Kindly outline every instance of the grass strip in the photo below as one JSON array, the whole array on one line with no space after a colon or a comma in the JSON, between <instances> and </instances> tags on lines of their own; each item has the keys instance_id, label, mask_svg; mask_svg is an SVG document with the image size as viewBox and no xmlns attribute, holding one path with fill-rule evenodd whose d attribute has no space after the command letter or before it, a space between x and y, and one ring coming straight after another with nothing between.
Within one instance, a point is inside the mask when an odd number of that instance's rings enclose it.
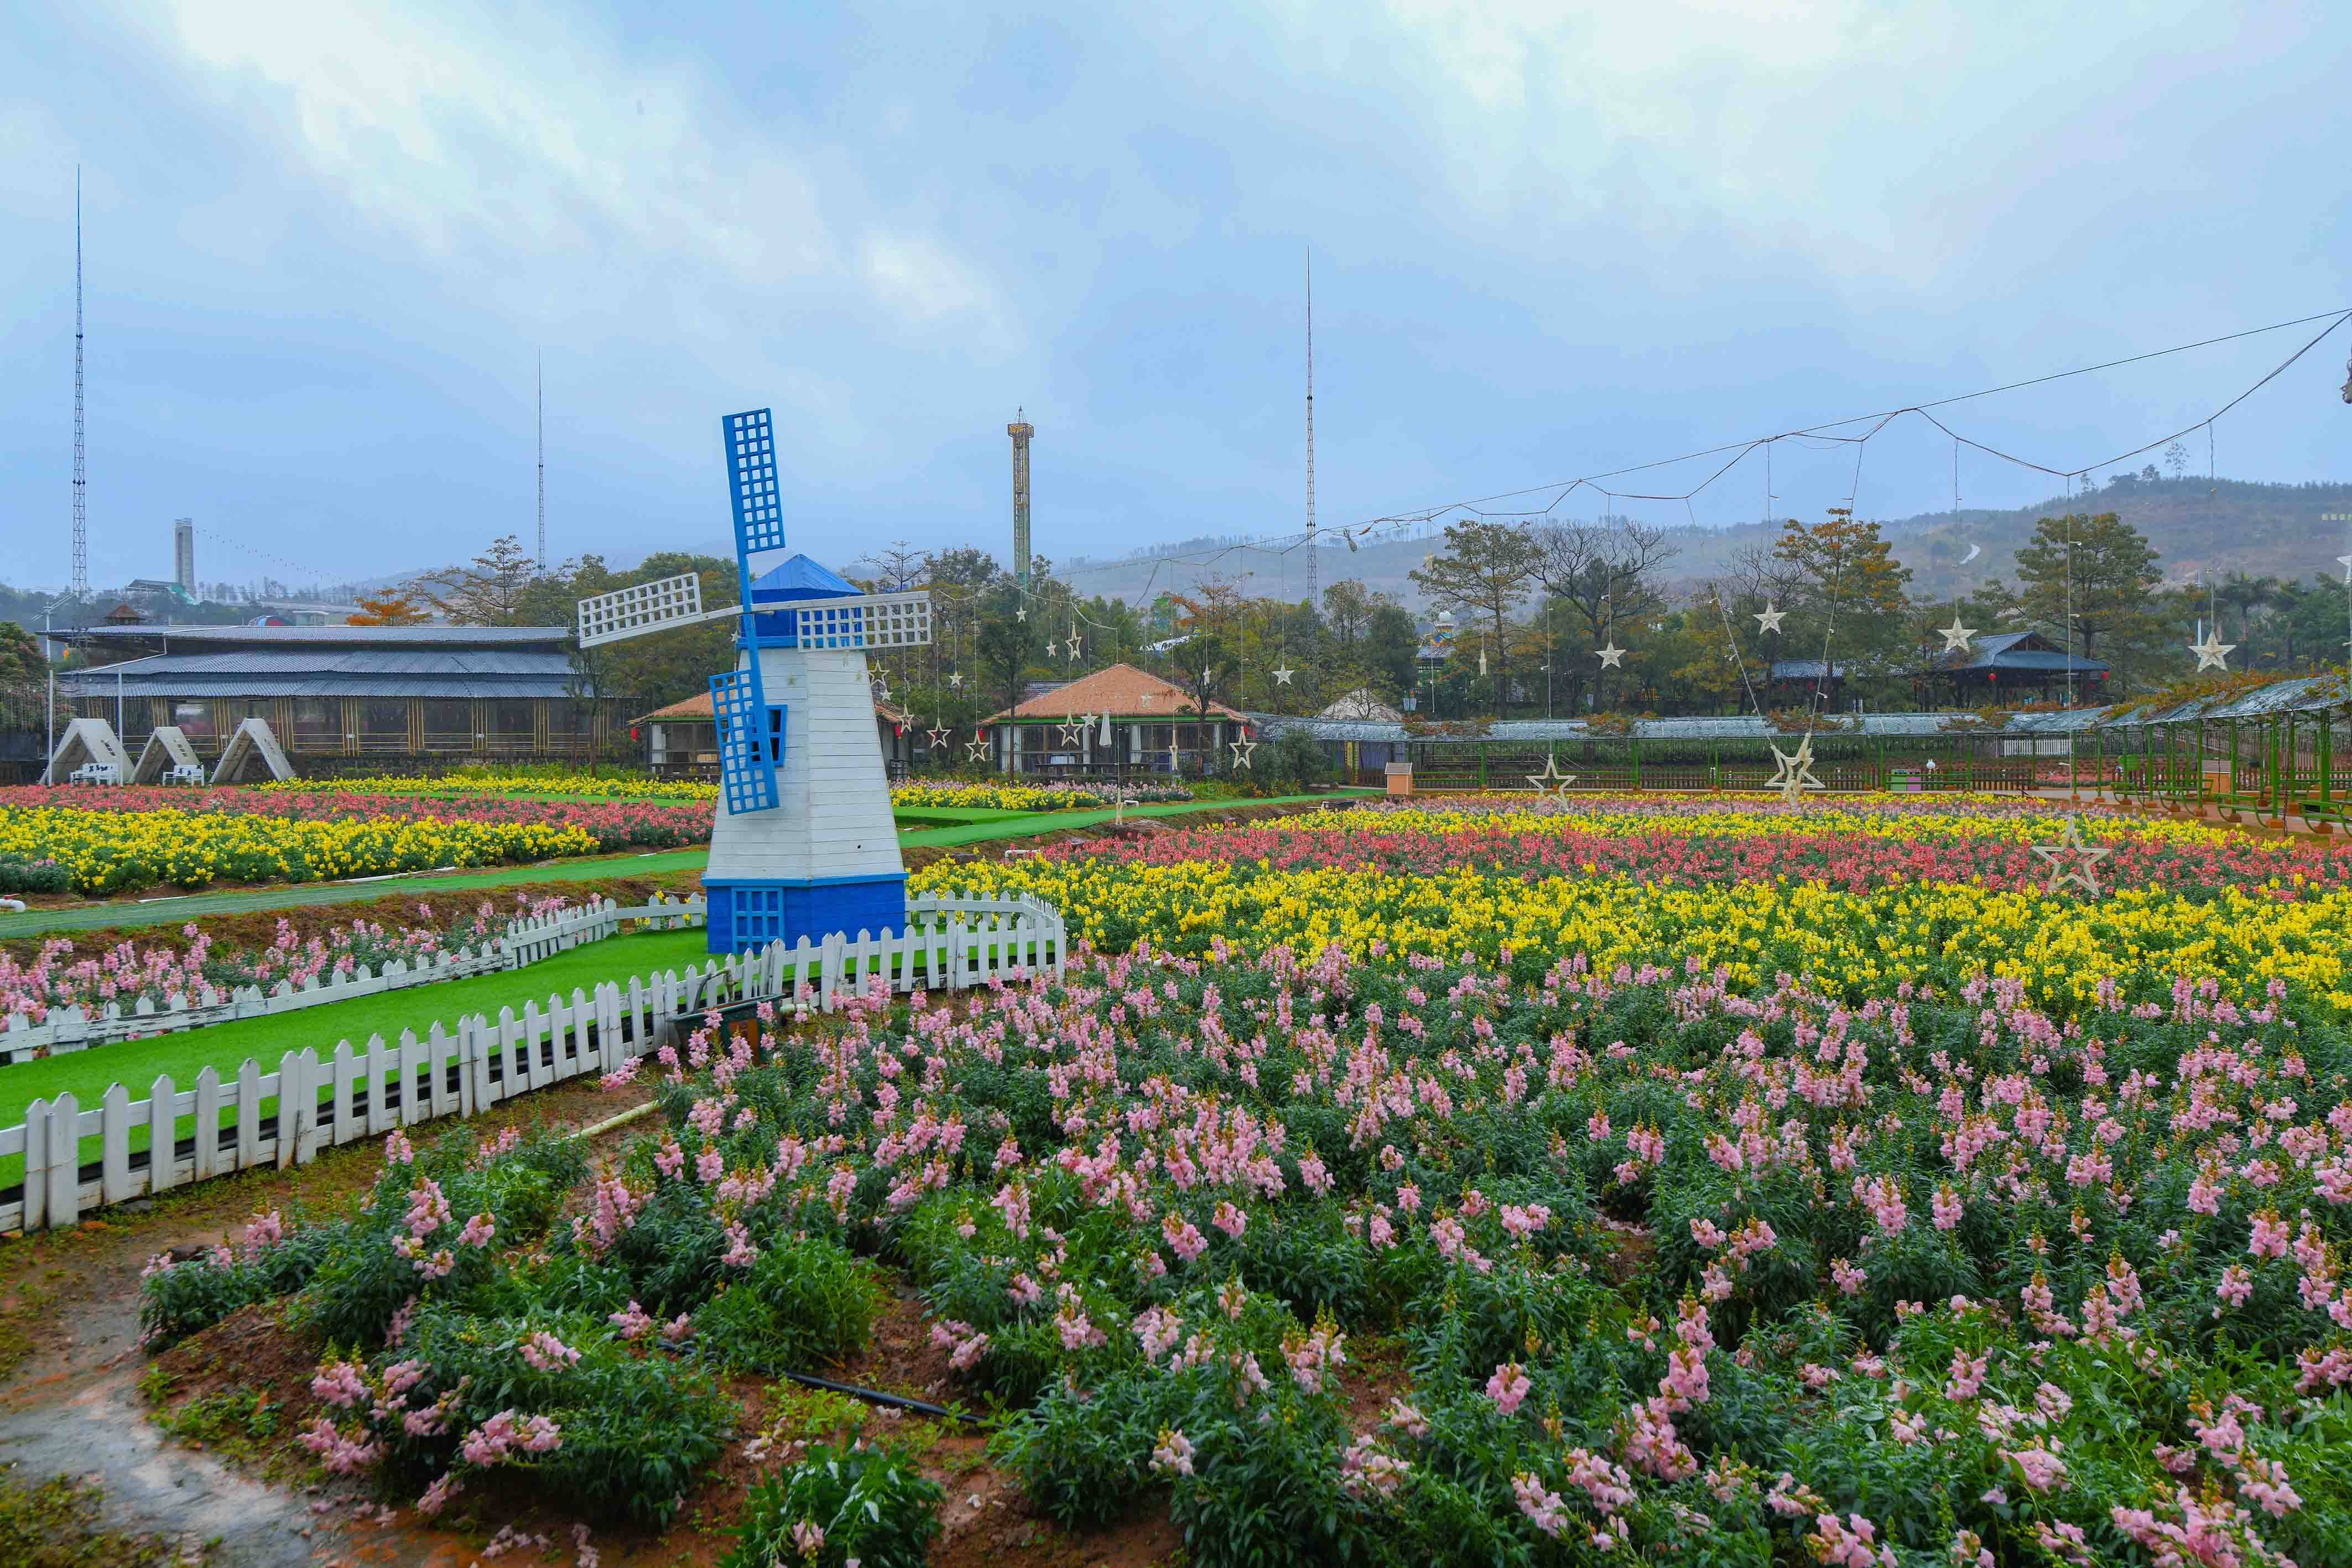
<instances>
[{"instance_id":1,"label":"grass strip","mask_svg":"<svg viewBox=\"0 0 2352 1568\"><path fill-rule=\"evenodd\" d=\"M32 1101L71 1092L83 1110L95 1108L111 1085L120 1081L134 1102L145 1099L156 1075L169 1072L178 1091L190 1090L206 1065L230 1078L248 1057L271 1072L286 1051L314 1049L324 1061L343 1040L362 1051L371 1035L381 1034L390 1046L406 1028L422 1039L436 1021L453 1031L460 1018L480 1013L495 1019L500 1007L521 1008L609 980L621 981L708 960L706 932L692 929L611 937L574 948L524 968L434 983L268 1018L252 1019L77 1051L0 1069L0 1127L16 1124ZM0 1186L22 1180L22 1157L0 1157ZM99 1158L100 1139L84 1138L81 1158ZM132 1150L147 1147L145 1130L133 1129ZM264 1116L275 1111L274 1097L261 1106Z\"/></svg>"}]
</instances>

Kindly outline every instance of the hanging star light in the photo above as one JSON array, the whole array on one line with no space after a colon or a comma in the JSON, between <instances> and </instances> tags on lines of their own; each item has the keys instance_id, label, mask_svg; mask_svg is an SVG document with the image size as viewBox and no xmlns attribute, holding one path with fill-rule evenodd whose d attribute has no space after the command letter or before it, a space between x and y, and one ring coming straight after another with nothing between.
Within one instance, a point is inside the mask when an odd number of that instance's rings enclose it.
<instances>
[{"instance_id":1,"label":"hanging star light","mask_svg":"<svg viewBox=\"0 0 2352 1568\"><path fill-rule=\"evenodd\" d=\"M1543 774L1525 776L1538 794L1564 797L1565 790L1579 776L1572 774L1562 774L1558 771L1556 755L1548 754L1547 767Z\"/></svg>"},{"instance_id":2,"label":"hanging star light","mask_svg":"<svg viewBox=\"0 0 2352 1568\"><path fill-rule=\"evenodd\" d=\"M1087 724L1074 715L1067 715L1059 726L1063 746L1076 747Z\"/></svg>"},{"instance_id":3,"label":"hanging star light","mask_svg":"<svg viewBox=\"0 0 2352 1568\"><path fill-rule=\"evenodd\" d=\"M1297 672L1281 664L1277 664L1272 673L1277 685L1288 685Z\"/></svg>"},{"instance_id":4,"label":"hanging star light","mask_svg":"<svg viewBox=\"0 0 2352 1568\"><path fill-rule=\"evenodd\" d=\"M2228 670L2227 655L2234 650L2235 644L2221 644L2218 640L2218 620L2213 628L2207 632L2203 643L2190 643L2188 649L2198 656L2197 671L2200 672L2210 669Z\"/></svg>"},{"instance_id":5,"label":"hanging star light","mask_svg":"<svg viewBox=\"0 0 2352 1568\"><path fill-rule=\"evenodd\" d=\"M876 676L871 684L872 693L876 700L885 703L890 702L890 694L886 676Z\"/></svg>"},{"instance_id":6,"label":"hanging star light","mask_svg":"<svg viewBox=\"0 0 2352 1568\"><path fill-rule=\"evenodd\" d=\"M1596 651L1596 656L1600 659L1603 668L1622 667L1622 661L1628 651L1616 647L1612 640L1608 645Z\"/></svg>"},{"instance_id":7,"label":"hanging star light","mask_svg":"<svg viewBox=\"0 0 2352 1568\"><path fill-rule=\"evenodd\" d=\"M968 761L979 762L984 759L989 750L989 742L983 737L976 737L966 745Z\"/></svg>"},{"instance_id":8,"label":"hanging star light","mask_svg":"<svg viewBox=\"0 0 2352 1568\"><path fill-rule=\"evenodd\" d=\"M1963 626L1956 606L1954 621L1950 626L1937 630L1945 639L1944 653L1969 651L1969 643L1977 630Z\"/></svg>"},{"instance_id":9,"label":"hanging star light","mask_svg":"<svg viewBox=\"0 0 2352 1568\"><path fill-rule=\"evenodd\" d=\"M1168 749L1171 772L1181 776L1181 752L1178 745L1172 738Z\"/></svg>"},{"instance_id":10,"label":"hanging star light","mask_svg":"<svg viewBox=\"0 0 2352 1568\"><path fill-rule=\"evenodd\" d=\"M954 688L960 688L963 683L963 678L959 671L950 674L948 684Z\"/></svg>"},{"instance_id":11,"label":"hanging star light","mask_svg":"<svg viewBox=\"0 0 2352 1568\"><path fill-rule=\"evenodd\" d=\"M1781 622L1788 612L1778 610L1771 601L1768 600L1767 610L1753 616L1759 622L1760 632L1778 633L1781 629Z\"/></svg>"},{"instance_id":12,"label":"hanging star light","mask_svg":"<svg viewBox=\"0 0 2352 1568\"><path fill-rule=\"evenodd\" d=\"M1066 642L1067 657L1074 660L1079 655L1081 646L1081 640L1074 633Z\"/></svg>"},{"instance_id":13,"label":"hanging star light","mask_svg":"<svg viewBox=\"0 0 2352 1568\"><path fill-rule=\"evenodd\" d=\"M926 730L929 745L934 750L944 749L951 739L953 730L947 727L934 727Z\"/></svg>"},{"instance_id":14,"label":"hanging star light","mask_svg":"<svg viewBox=\"0 0 2352 1568\"><path fill-rule=\"evenodd\" d=\"M1782 753L1777 746L1770 747L1780 765L1780 769L1769 784L1778 788L1784 803L1792 806L1801 804L1804 789L1823 790L1825 787L1811 771L1812 755L1810 733L1802 740L1793 755Z\"/></svg>"},{"instance_id":15,"label":"hanging star light","mask_svg":"<svg viewBox=\"0 0 2352 1568\"><path fill-rule=\"evenodd\" d=\"M1016 621L1025 622L1026 619L1026 611L1025 606L1016 608Z\"/></svg>"},{"instance_id":16,"label":"hanging star light","mask_svg":"<svg viewBox=\"0 0 2352 1568\"><path fill-rule=\"evenodd\" d=\"M1045 645L1045 655L1049 658L1055 654L1058 645L1055 641L1048 640Z\"/></svg>"},{"instance_id":17,"label":"hanging star light","mask_svg":"<svg viewBox=\"0 0 2352 1568\"><path fill-rule=\"evenodd\" d=\"M1239 769L1250 769L1252 766L1250 757L1258 743L1248 739L1244 739L1229 743L1234 758L1234 767Z\"/></svg>"},{"instance_id":18,"label":"hanging star light","mask_svg":"<svg viewBox=\"0 0 2352 1568\"><path fill-rule=\"evenodd\" d=\"M2052 867L2051 874L2043 889L2045 895L2054 896L2071 883L2095 898L2102 896L2102 889L2094 869L2098 862L2112 852L2108 846L2089 844L2082 838L2078 816L2067 815L2065 834L2059 843L2032 845L2032 852Z\"/></svg>"}]
</instances>

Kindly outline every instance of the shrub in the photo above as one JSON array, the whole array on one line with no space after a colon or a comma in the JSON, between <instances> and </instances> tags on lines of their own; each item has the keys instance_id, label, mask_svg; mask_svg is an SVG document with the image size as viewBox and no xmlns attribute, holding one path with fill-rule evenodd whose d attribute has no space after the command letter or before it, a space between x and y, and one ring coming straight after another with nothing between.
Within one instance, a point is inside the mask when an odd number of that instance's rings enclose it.
<instances>
[{"instance_id":1,"label":"shrub","mask_svg":"<svg viewBox=\"0 0 2352 1568\"><path fill-rule=\"evenodd\" d=\"M923 1477L903 1454L892 1448L855 1445L817 1447L790 1471L761 1481L751 1490L735 1546L722 1561L722 1568L770 1568L776 1563L801 1563L811 1568L838 1568L854 1560L866 1568L922 1568L939 1525L936 1511L944 1495L938 1484Z\"/></svg>"},{"instance_id":2,"label":"shrub","mask_svg":"<svg viewBox=\"0 0 2352 1568\"><path fill-rule=\"evenodd\" d=\"M457 1478L499 1466L528 1469L539 1485L583 1511L659 1528L667 1524L695 1477L718 1457L734 1428L738 1412L704 1371L657 1352L641 1355L607 1326L578 1314L495 1318L435 1305L411 1322L399 1347L378 1355L346 1408L355 1413L340 1433L344 1453L363 1452L371 1443L407 1479ZM315 1386L352 1388L349 1365L331 1357Z\"/></svg>"},{"instance_id":3,"label":"shrub","mask_svg":"<svg viewBox=\"0 0 2352 1568\"><path fill-rule=\"evenodd\" d=\"M158 1350L205 1330L247 1305L286 1295L303 1287L346 1237L347 1226L323 1223L288 1233L279 1232L274 1213L256 1221L256 1228L275 1239L263 1242L249 1241L242 1253L222 1247L189 1260L176 1261L164 1255L152 1260L142 1275L139 1312L142 1343Z\"/></svg>"},{"instance_id":4,"label":"shrub","mask_svg":"<svg viewBox=\"0 0 2352 1568\"><path fill-rule=\"evenodd\" d=\"M704 1354L730 1367L773 1374L806 1370L864 1348L881 1301L873 1268L828 1240L815 1239L772 1246L696 1312L694 1325Z\"/></svg>"},{"instance_id":5,"label":"shrub","mask_svg":"<svg viewBox=\"0 0 2352 1568\"><path fill-rule=\"evenodd\" d=\"M542 1235L567 1187L586 1169L583 1157L571 1139L523 1134L509 1128L494 1143L479 1146L471 1133L453 1132L419 1155L397 1131L387 1138L385 1166L332 1255L321 1260L301 1305L308 1321L333 1343L359 1347L382 1343L398 1314L435 1301L463 1301L503 1277L499 1248Z\"/></svg>"},{"instance_id":6,"label":"shrub","mask_svg":"<svg viewBox=\"0 0 2352 1568\"><path fill-rule=\"evenodd\" d=\"M0 855L0 894L61 894L71 890L71 873L66 866L48 859L30 860L23 857Z\"/></svg>"}]
</instances>

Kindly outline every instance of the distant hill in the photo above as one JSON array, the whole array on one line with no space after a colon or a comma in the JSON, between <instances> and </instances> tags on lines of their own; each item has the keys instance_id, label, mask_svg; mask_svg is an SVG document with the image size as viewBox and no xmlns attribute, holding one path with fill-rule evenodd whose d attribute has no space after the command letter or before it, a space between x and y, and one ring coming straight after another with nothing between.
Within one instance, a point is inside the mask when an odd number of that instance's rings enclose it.
<instances>
[{"instance_id":1,"label":"distant hill","mask_svg":"<svg viewBox=\"0 0 2352 1568\"><path fill-rule=\"evenodd\" d=\"M2352 512L2352 482L2291 485L2196 478L2147 480L2124 476L2074 502L2075 510L2114 511L2151 538L2170 581L2187 581L2198 570L2306 579L2316 571L2340 576L2334 559L2347 550L2346 525L2321 521L2324 514ZM1298 600L1307 591L1305 554L1208 538L1159 548L1152 555L1056 562L1056 573L1081 593L1146 604L1160 591L1191 591L1206 579L1241 579L1248 594ZM1900 560L1912 570L1914 595L1934 601L1996 577L2013 579L2013 552L2031 537L2036 519L2064 512L2063 496L2010 511L1969 508L1881 520ZM1322 585L1351 577L1421 610L1423 601L1407 575L1442 545L1442 528L1432 527L1406 538L1363 543L1355 550L1326 543L1318 562ZM1664 570L1668 587L1683 591L1730 570L1738 555L1777 538L1780 526L1751 522L1721 528L1675 527L1666 535L1679 552ZM370 588L403 582L423 573L398 573L367 583ZM0 618L26 619L23 610L0 602ZM706 549L723 558L732 544L715 538Z\"/></svg>"},{"instance_id":2,"label":"distant hill","mask_svg":"<svg viewBox=\"0 0 2352 1568\"><path fill-rule=\"evenodd\" d=\"M2074 501L2074 510L2093 514L2114 511L2150 538L2169 581L2187 581L2198 571L2306 579L2313 573L2341 574L2334 559L2347 550L2346 524L2322 521L2324 514L2352 512L2352 482L2293 485L2197 478L2147 480L2126 476ZM1912 570L1914 595L1940 600L1996 577L2014 579L2013 553L2031 538L2039 517L2062 516L2069 505L2063 496L2010 511L1972 508L1881 520L1900 560ZM1246 576L1248 592L1297 599L1306 591L1303 552L1203 542L1172 555L1072 563L1066 576L1081 592L1144 601L1159 591L1189 590L1205 578ZM1439 529L1425 537L1362 545L1355 551L1326 546L1318 563L1322 584L1353 577L1419 608L1422 598L1407 575L1443 543ZM1679 552L1664 570L1669 583L1685 591L1729 570L1740 554L1778 538L1780 527L1759 522L1719 528L1680 527L1666 532Z\"/></svg>"}]
</instances>

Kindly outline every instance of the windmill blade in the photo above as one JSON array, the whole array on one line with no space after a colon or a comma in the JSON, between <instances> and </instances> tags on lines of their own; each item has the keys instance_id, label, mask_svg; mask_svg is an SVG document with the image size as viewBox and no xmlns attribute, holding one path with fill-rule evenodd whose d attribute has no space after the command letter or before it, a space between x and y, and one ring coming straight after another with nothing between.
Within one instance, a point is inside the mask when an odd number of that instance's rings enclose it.
<instances>
[{"instance_id":1,"label":"windmill blade","mask_svg":"<svg viewBox=\"0 0 2352 1568\"><path fill-rule=\"evenodd\" d=\"M771 410L761 409L724 416L721 423L730 480L730 494L740 556L784 547L785 537L780 504Z\"/></svg>"},{"instance_id":2,"label":"windmill blade","mask_svg":"<svg viewBox=\"0 0 2352 1568\"><path fill-rule=\"evenodd\" d=\"M784 609L794 644L804 649L886 650L927 646L931 641L929 596L927 590L909 592L830 599L791 604Z\"/></svg>"},{"instance_id":3,"label":"windmill blade","mask_svg":"<svg viewBox=\"0 0 2352 1568\"><path fill-rule=\"evenodd\" d=\"M752 667L709 677L716 736L720 758L722 800L727 813L735 814L771 810L780 802L774 765L782 757L784 711L781 706L771 710L764 702L755 663Z\"/></svg>"},{"instance_id":4,"label":"windmill blade","mask_svg":"<svg viewBox=\"0 0 2352 1568\"><path fill-rule=\"evenodd\" d=\"M577 639L583 649L677 627L729 618L740 612L733 606L709 611L702 608L698 573L687 573L584 599L577 602Z\"/></svg>"}]
</instances>

